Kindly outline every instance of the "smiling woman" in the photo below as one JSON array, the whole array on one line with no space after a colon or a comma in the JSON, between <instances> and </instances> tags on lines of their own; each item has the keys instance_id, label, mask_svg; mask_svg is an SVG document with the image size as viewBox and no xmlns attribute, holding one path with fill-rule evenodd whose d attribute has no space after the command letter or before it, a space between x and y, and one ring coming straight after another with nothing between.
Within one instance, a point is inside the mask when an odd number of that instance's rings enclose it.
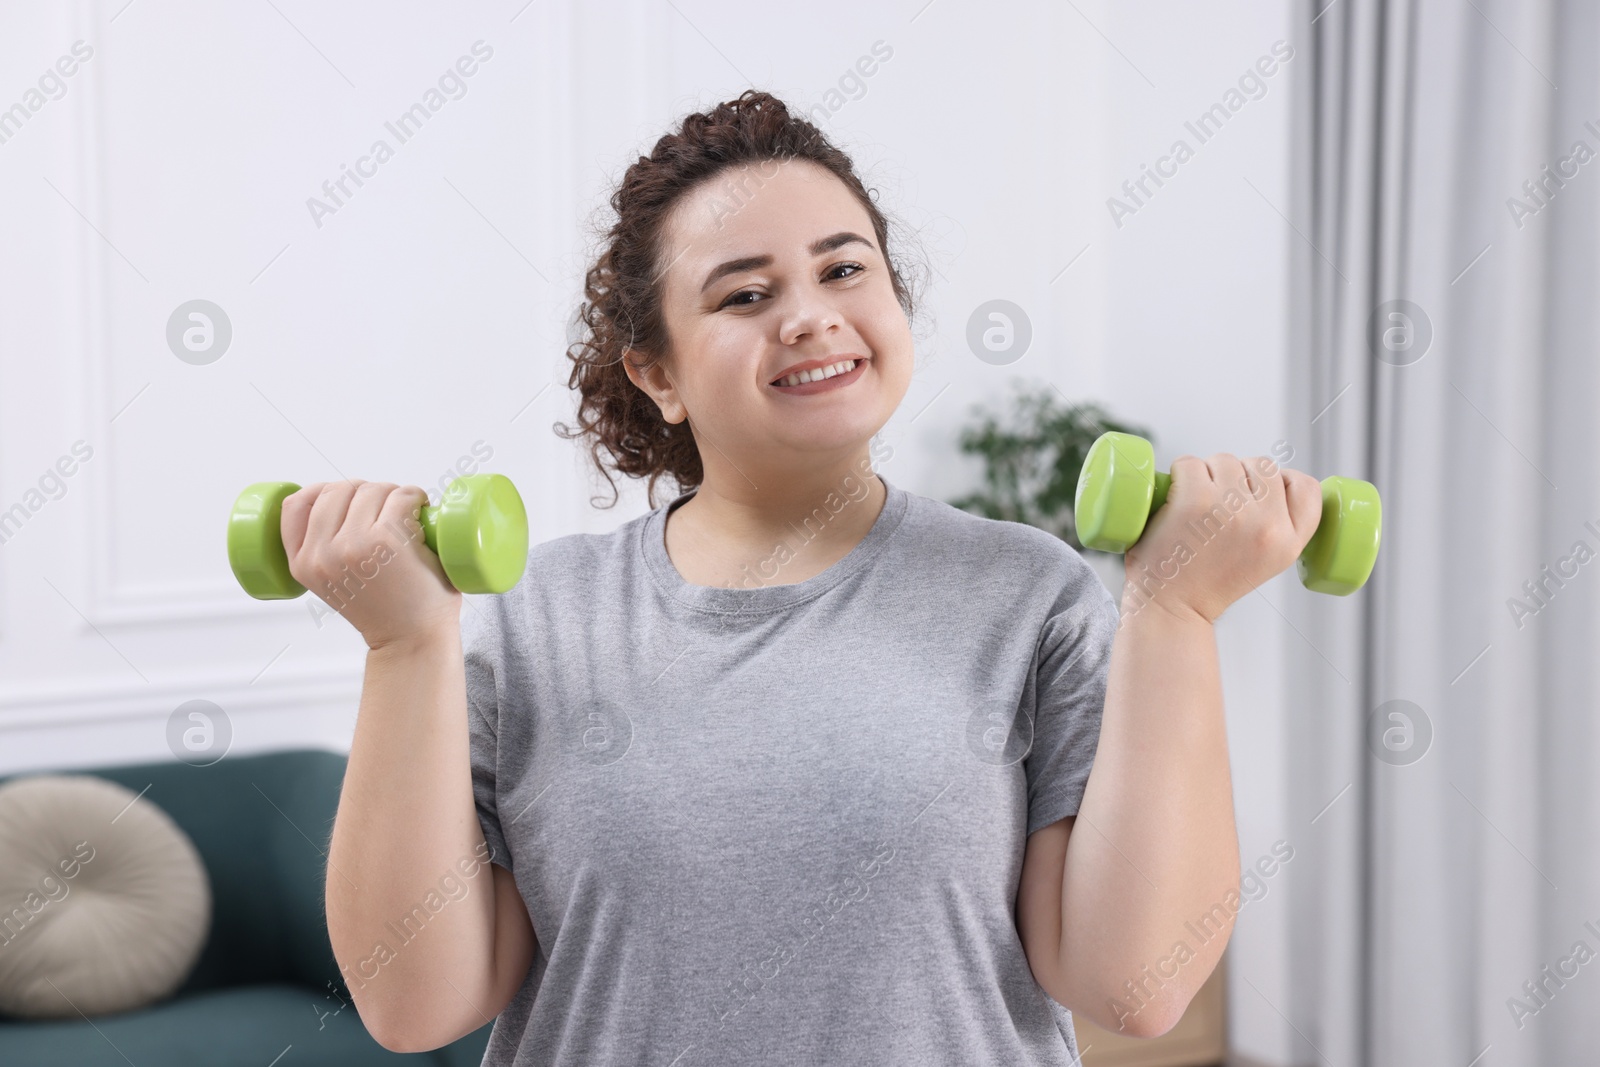
<instances>
[{"instance_id":1,"label":"smiling woman","mask_svg":"<svg viewBox=\"0 0 1600 1067\"><path fill-rule=\"evenodd\" d=\"M574 365L569 384L581 393L577 430L562 427L566 437L588 437L595 463L610 481L609 470L648 479L651 504L657 480L667 475L683 490L708 480L695 430L707 413L690 420L679 387L708 386L722 397L716 378L731 389L766 384L808 358L839 358L833 353L807 351L792 361L747 365L740 386L717 372L696 382L693 367L711 365L718 353L754 351L746 343L772 313L754 306L775 298L784 303L782 314L805 316L816 309L794 305L831 288L869 309L880 344L877 372L899 376L883 384L904 394L912 357L907 320L915 314L915 297L889 247L889 223L855 172L852 160L770 94L753 90L704 114L692 115L628 170L610 202L618 217L604 238L606 247L586 276L586 300L577 315L587 334L568 352ZM762 421L747 395L741 426ZM881 397L885 418L901 397ZM847 226L826 228L821 219L839 217ZM805 289L795 289L799 268L807 272ZM787 337L806 324L790 321ZM850 457L836 457L835 467L847 467ZM837 344L837 329L823 343Z\"/></svg>"},{"instance_id":2,"label":"smiling woman","mask_svg":"<svg viewBox=\"0 0 1600 1067\"><path fill-rule=\"evenodd\" d=\"M846 156L772 95L754 91L687 119L628 169L611 201L618 216L586 281L585 336L570 349L579 427L602 474L650 479L652 511L609 533L562 536L531 549L526 580L461 621L474 799L483 836L526 908L504 907L494 944L540 946L518 984L497 977L484 1011L499 1013L484 1063L981 1063L1065 1067L1078 1059L1069 1010L1099 987L1067 982L1048 928L1058 929L1067 837L1093 764L1117 609L1108 591L1073 548L1041 529L977 517L891 484L873 467L894 453L877 436L905 397L913 369L912 294L890 250L889 224ZM657 506L652 489L661 477L677 484L677 498ZM1032 890L1019 894L1027 845ZM1035 918L1020 933L1019 897Z\"/></svg>"},{"instance_id":3,"label":"smiling woman","mask_svg":"<svg viewBox=\"0 0 1600 1067\"><path fill-rule=\"evenodd\" d=\"M1079 1061L1074 1014L1142 1038L1169 1031L1219 958L1232 926L1219 927L1137 1011L1118 1012L1125 977L1170 954L1174 930L1238 887L1238 860L1213 630L1215 612L1294 560L1309 536L1316 480L1286 472L1255 512L1234 518L1160 604L1121 627L1113 595L1070 544L1034 526L979 517L888 482L876 438L905 396L913 368L912 295L889 251L889 225L846 156L771 94L752 91L685 120L628 168L610 202L618 215L586 280L582 339L569 349L580 425L598 469L649 480L651 510L608 533L559 536L529 550L525 580L460 619L460 649L431 630L380 663L378 685L464 687L472 804L493 864L494 893L456 925L470 943L452 963L421 952L364 996L394 1050L434 1048L497 1015L483 1063L495 1067L597 1063L1005 1063L1014 1067L1067 1067ZM1128 561L1170 550L1174 529L1208 511L1243 462L1221 455L1176 459L1167 502ZM427 995L446 969L459 998ZM678 495L658 506L652 489L665 476Z\"/></svg>"}]
</instances>

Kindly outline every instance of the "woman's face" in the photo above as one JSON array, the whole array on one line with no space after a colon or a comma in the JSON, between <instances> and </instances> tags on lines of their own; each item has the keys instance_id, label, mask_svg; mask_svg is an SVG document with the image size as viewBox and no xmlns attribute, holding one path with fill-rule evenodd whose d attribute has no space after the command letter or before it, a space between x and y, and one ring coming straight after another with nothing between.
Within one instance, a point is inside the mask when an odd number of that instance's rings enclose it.
<instances>
[{"instance_id":1,"label":"woman's face","mask_svg":"<svg viewBox=\"0 0 1600 1067\"><path fill-rule=\"evenodd\" d=\"M725 463L748 476L747 463L765 472L849 462L889 420L908 388L915 353L908 323L894 292L884 251L878 247L867 212L845 186L823 167L805 160L771 161L728 169L686 194L664 227L662 276L658 284L670 346L665 362L642 376L630 363L629 376L654 397L668 423L689 417L709 480ZM849 359L862 361L836 381L796 388L775 383L796 365L818 360L831 364Z\"/></svg>"}]
</instances>

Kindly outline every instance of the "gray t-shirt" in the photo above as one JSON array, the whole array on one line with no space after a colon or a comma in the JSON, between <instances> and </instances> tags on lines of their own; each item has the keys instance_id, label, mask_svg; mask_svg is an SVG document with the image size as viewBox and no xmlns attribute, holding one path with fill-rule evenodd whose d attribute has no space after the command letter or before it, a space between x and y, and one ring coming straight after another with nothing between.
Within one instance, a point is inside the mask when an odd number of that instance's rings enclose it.
<instances>
[{"instance_id":1,"label":"gray t-shirt","mask_svg":"<svg viewBox=\"0 0 1600 1067\"><path fill-rule=\"evenodd\" d=\"M865 539L826 571L795 584L770 584L783 556L750 571L752 589L697 586L683 580L664 549L665 514L694 495L688 492L607 534L564 535L532 549L525 578L508 593L473 598L462 619L475 806L494 860L513 872L540 945L524 983L495 1022L484 1064L502 1066L702 1067L753 1064L1076 1065L1071 1016L1034 981L1014 921L1026 835L1077 812L1097 745L1117 605L1097 576L1072 547L1036 527L981 518L884 482L888 498ZM855 499L838 493L814 513L811 530L870 499L861 483Z\"/></svg>"}]
</instances>

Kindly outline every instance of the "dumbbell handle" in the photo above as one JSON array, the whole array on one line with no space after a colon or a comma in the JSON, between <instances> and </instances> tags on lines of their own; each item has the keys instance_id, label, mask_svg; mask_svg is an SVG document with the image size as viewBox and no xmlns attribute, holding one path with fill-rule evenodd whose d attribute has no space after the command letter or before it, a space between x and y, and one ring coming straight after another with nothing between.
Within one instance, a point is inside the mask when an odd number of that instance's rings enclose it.
<instances>
[{"instance_id":1,"label":"dumbbell handle","mask_svg":"<svg viewBox=\"0 0 1600 1067\"><path fill-rule=\"evenodd\" d=\"M1171 478L1169 472L1155 471L1153 475L1154 489L1150 509L1152 514L1164 504L1170 488Z\"/></svg>"}]
</instances>

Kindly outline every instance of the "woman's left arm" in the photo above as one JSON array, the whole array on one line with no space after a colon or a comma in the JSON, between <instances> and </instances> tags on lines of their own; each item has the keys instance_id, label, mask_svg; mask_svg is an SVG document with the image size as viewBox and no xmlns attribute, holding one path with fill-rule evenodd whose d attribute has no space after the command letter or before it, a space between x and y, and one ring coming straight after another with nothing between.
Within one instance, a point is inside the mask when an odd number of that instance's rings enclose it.
<instances>
[{"instance_id":1,"label":"woman's left arm","mask_svg":"<svg viewBox=\"0 0 1600 1067\"><path fill-rule=\"evenodd\" d=\"M1152 604L1125 616L1112 647L1101 730L1092 771L1065 847L1059 883L1058 1000L1103 1028L1143 1037L1160 1035L1172 1027L1214 967L1229 939L1238 902L1239 861L1218 661L1211 623L1196 615L1188 618Z\"/></svg>"},{"instance_id":2,"label":"woman's left arm","mask_svg":"<svg viewBox=\"0 0 1600 1067\"><path fill-rule=\"evenodd\" d=\"M1168 499L1127 557L1121 617L1110 657L1101 727L1093 765L1077 814L1030 835L1019 897L1019 927L1040 985L1062 1004L1104 1028L1149 1038L1170 1030L1222 956L1239 906L1240 867L1214 621L1227 606L1294 562L1320 518L1320 486L1310 475L1279 468L1265 456L1245 461L1220 453L1204 461L1185 455L1174 462Z\"/></svg>"}]
</instances>

